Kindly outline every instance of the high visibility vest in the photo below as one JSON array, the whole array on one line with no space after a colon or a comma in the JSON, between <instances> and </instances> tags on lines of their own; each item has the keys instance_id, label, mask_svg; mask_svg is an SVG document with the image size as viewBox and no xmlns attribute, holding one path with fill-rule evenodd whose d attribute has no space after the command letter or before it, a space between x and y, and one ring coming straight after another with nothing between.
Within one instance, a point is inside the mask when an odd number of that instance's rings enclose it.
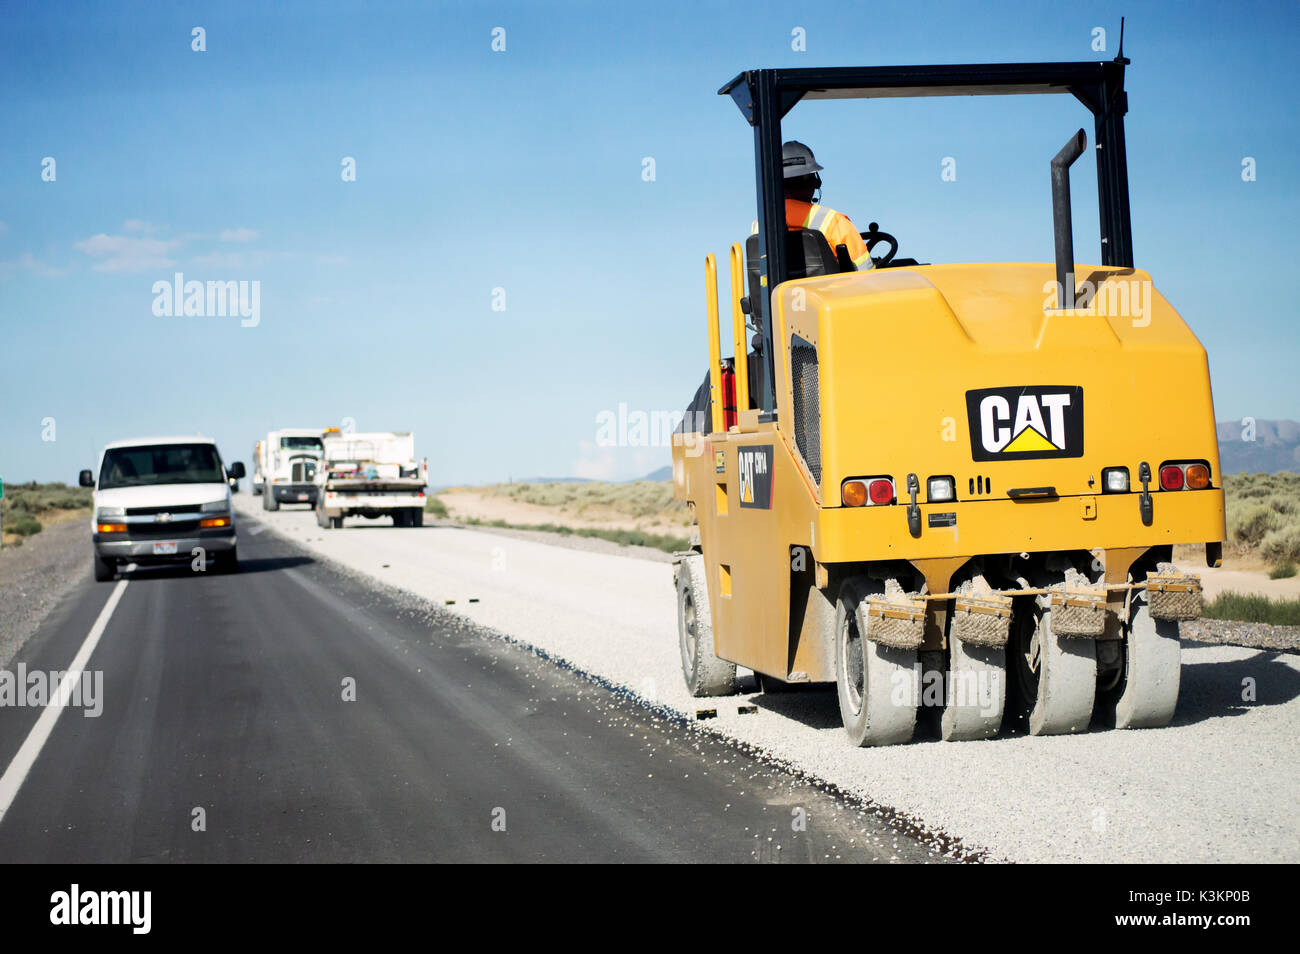
<instances>
[{"instance_id":1,"label":"high visibility vest","mask_svg":"<svg viewBox=\"0 0 1300 954\"><path fill-rule=\"evenodd\" d=\"M823 232L833 252L840 244L846 245L849 256L858 270L871 269L873 265L864 241L848 217L824 205L808 203L786 197L787 228L791 229L804 228Z\"/></svg>"},{"instance_id":2,"label":"high visibility vest","mask_svg":"<svg viewBox=\"0 0 1300 954\"><path fill-rule=\"evenodd\" d=\"M823 205L810 203L790 198L785 198L787 230L812 229L820 231L826 238L833 252L841 244L845 244L856 269L860 271L873 268L874 264L861 236L847 216ZM754 220L752 231L757 235L758 223Z\"/></svg>"}]
</instances>

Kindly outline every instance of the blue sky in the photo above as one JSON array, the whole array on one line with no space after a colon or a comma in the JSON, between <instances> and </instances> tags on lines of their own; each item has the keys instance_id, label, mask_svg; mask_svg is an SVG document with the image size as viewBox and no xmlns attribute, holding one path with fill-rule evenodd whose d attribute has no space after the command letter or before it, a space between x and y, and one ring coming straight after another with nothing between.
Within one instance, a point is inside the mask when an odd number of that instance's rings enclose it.
<instances>
[{"instance_id":1,"label":"blue sky","mask_svg":"<svg viewBox=\"0 0 1300 954\"><path fill-rule=\"evenodd\" d=\"M754 214L751 132L718 86L752 67L1111 59L1124 13L1130 108L1127 125L1135 256L1208 348L1218 419L1300 417L1300 356L1293 300L1300 175L1294 96L1300 85L1300 5L1126 3L855 4L5 3L0 41L0 381L0 473L6 480L72 480L108 440L143 434L201 431L218 439L226 459L247 459L253 441L272 427L355 423L359 430L413 430L436 485L552 474L631 479L668 462L666 447L595 447L601 411L681 409L705 371L702 258L743 237ZM928 261L1050 261L1052 253L1047 161L1076 127L1092 128L1086 109L1064 96L801 104L783 130L813 145L825 171L825 202L899 236L903 253ZM260 281L260 324L242 328L237 318L154 316L152 284L180 272L189 280ZM1074 167L1075 245L1080 261L1098 260L1094 164ZM957 181L940 180L942 158L956 158ZM356 182L341 181L343 157L356 159ZM1107 29L1105 53L1092 51L1094 26ZM1255 158L1257 181L1242 182L1241 161ZM191 50L193 27L205 28L206 52ZM56 181L42 181L43 158L55 158ZM806 31L806 52L791 49L796 26ZM505 28L505 52L491 50L496 26ZM643 158L654 158L655 180L642 180ZM505 311L492 310L494 289L504 289Z\"/></svg>"}]
</instances>

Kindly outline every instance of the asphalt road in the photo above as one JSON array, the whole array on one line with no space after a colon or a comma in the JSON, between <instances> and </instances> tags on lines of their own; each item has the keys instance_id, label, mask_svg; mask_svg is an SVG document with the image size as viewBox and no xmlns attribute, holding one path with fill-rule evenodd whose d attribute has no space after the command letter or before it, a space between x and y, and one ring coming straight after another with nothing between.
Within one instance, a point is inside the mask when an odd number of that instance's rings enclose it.
<instances>
[{"instance_id":1,"label":"asphalt road","mask_svg":"<svg viewBox=\"0 0 1300 954\"><path fill-rule=\"evenodd\" d=\"M91 719L74 707L62 710L8 806L0 796L0 860L9 862L718 861L937 861L935 851L831 794L750 756L739 745L696 732L435 608L379 591L269 533L252 535L241 526L241 572L228 576L165 569L131 573L89 659L89 670L103 672L103 713ZM7 668L66 670L119 584L95 584L87 577L56 609ZM0 761L12 792L20 748L33 751L38 708L0 707Z\"/></svg>"}]
</instances>

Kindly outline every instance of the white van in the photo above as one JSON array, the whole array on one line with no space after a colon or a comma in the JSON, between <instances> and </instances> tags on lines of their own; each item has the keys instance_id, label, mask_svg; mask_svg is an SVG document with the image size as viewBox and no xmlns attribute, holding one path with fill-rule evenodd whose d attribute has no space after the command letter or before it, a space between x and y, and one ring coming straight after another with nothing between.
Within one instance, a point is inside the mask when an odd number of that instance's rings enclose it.
<instances>
[{"instance_id":1,"label":"white van","mask_svg":"<svg viewBox=\"0 0 1300 954\"><path fill-rule=\"evenodd\" d=\"M89 470L80 471L80 486L95 488L92 528L94 574L97 581L112 580L120 564L191 563L201 556L203 567L226 572L237 570L236 532L228 480L245 477L245 466L237 461L226 470L213 440L199 436L123 440L108 444L101 454L97 475Z\"/></svg>"}]
</instances>

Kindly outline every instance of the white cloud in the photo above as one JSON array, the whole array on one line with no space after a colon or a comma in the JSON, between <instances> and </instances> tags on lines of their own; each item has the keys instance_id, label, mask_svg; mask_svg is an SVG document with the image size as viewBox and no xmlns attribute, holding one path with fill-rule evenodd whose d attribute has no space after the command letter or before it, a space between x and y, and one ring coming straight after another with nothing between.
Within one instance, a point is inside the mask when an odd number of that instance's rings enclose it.
<instances>
[{"instance_id":1,"label":"white cloud","mask_svg":"<svg viewBox=\"0 0 1300 954\"><path fill-rule=\"evenodd\" d=\"M196 256L190 260L192 264L216 268L237 269L246 269L264 266L272 257L269 253L262 251L250 252L214 252Z\"/></svg>"},{"instance_id":2,"label":"white cloud","mask_svg":"<svg viewBox=\"0 0 1300 954\"><path fill-rule=\"evenodd\" d=\"M52 277L64 274L67 270L47 265L37 259L30 253L24 252L15 260L0 260L0 280L7 280L20 271L25 271L41 277Z\"/></svg>"},{"instance_id":3,"label":"white cloud","mask_svg":"<svg viewBox=\"0 0 1300 954\"><path fill-rule=\"evenodd\" d=\"M256 230L241 227L234 229L226 229L221 231L219 237L221 241L242 243L252 241L258 238L259 234Z\"/></svg>"},{"instance_id":4,"label":"white cloud","mask_svg":"<svg viewBox=\"0 0 1300 954\"><path fill-rule=\"evenodd\" d=\"M84 240L74 243L74 247L97 261L92 267L95 271L108 272L126 272L169 267L176 263L170 256L182 244L180 240L165 240L124 236L112 236L101 233Z\"/></svg>"},{"instance_id":5,"label":"white cloud","mask_svg":"<svg viewBox=\"0 0 1300 954\"><path fill-rule=\"evenodd\" d=\"M612 480L619 469L617 456L613 449L597 449L593 442L579 441L580 457L572 463L572 476L594 480Z\"/></svg>"},{"instance_id":6,"label":"white cloud","mask_svg":"<svg viewBox=\"0 0 1300 954\"><path fill-rule=\"evenodd\" d=\"M156 233L160 227L139 219L128 219L123 224L123 231L128 233L150 235Z\"/></svg>"}]
</instances>

